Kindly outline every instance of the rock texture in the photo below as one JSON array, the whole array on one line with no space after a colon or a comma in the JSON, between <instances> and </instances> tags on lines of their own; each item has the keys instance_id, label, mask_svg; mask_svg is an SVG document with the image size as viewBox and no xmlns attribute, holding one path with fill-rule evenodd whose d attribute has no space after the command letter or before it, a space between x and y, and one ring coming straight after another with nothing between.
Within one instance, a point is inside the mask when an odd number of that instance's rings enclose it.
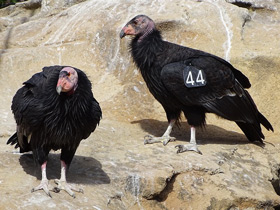
<instances>
[{"instance_id":1,"label":"rock texture","mask_svg":"<svg viewBox=\"0 0 280 210\"><path fill-rule=\"evenodd\" d=\"M211 209L249 210L258 209L280 209L280 190L279 183L280 165L279 123L280 114L279 77L280 61L279 57L280 23L280 3L276 0L225 1L211 0L206 1L176 0L154 1L119 1L115 0L105 1L94 0L84 1L66 1L42 0L24 4L32 6L14 5L0 10L0 134L1 138L0 151L0 209L86 209ZM162 135L167 125L163 109L149 93L141 76L132 62L127 47L129 39L119 40L119 32L122 26L135 15L143 13L153 18L165 39L174 42L210 52L228 60L250 78L253 87L249 90L259 109L271 122L275 129L274 133L264 131L266 138L266 144L264 148L248 142L240 130L231 122L208 115L206 128L199 130L197 136L202 155L190 152L177 155L174 146L189 141L189 128L186 123L172 131L177 140L165 146L159 144L143 146L143 137L147 134ZM69 181L84 189L84 194L78 194L75 200L63 192L54 194L52 200L42 192L31 193L30 189L39 184L40 171L29 155L20 155L11 147L5 145L6 140L15 130L15 123L10 108L12 97L23 82L44 66L56 64L74 66L83 70L89 75L93 85L93 91L103 110L104 115L100 125L94 134L81 143L69 172ZM54 179L60 175L59 151L50 154L47 172L52 185Z\"/></svg>"}]
</instances>

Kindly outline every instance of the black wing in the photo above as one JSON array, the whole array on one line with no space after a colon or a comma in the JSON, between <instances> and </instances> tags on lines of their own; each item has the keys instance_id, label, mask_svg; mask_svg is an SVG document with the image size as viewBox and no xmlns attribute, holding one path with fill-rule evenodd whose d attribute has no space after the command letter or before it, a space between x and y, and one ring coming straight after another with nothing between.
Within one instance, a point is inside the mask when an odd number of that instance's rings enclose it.
<instances>
[{"instance_id":1,"label":"black wing","mask_svg":"<svg viewBox=\"0 0 280 210\"><path fill-rule=\"evenodd\" d=\"M15 148L20 147L20 152L26 152L30 150L29 141L32 133L32 129L36 129L40 127L40 126L43 121L42 116L43 108L43 104L39 102L43 92L44 86L48 80L48 76L56 72L58 77L59 70L64 67L56 66L54 67L44 67L43 71L35 74L28 80L23 83L24 86L18 90L13 98L11 109L12 109L17 126L17 132L12 136L11 136L7 142L7 144L15 144Z\"/></svg>"},{"instance_id":2,"label":"black wing","mask_svg":"<svg viewBox=\"0 0 280 210\"><path fill-rule=\"evenodd\" d=\"M161 73L161 79L167 90L177 97L183 104L190 105L200 105L215 99L220 98L227 95L232 95L236 92L240 95L240 90L236 86L236 81L231 69L217 61L217 60L210 57L205 57L201 58L194 58L190 59L180 62L172 63L164 66ZM186 87L187 83L191 84L192 82L198 84L198 86ZM186 74L184 78L184 74Z\"/></svg>"},{"instance_id":3,"label":"black wing","mask_svg":"<svg viewBox=\"0 0 280 210\"><path fill-rule=\"evenodd\" d=\"M37 103L36 98L39 89L38 85L42 86L44 78L43 72L41 72L33 75L30 79L23 83L24 86L18 90L13 98L11 109L12 109L17 126L17 132L12 136L11 136L7 142L7 144L15 144L15 148L20 147L20 152L26 152L30 150L28 139L31 134L31 128L30 124L26 119L26 115L32 115L35 111L32 107Z\"/></svg>"},{"instance_id":4,"label":"black wing","mask_svg":"<svg viewBox=\"0 0 280 210\"><path fill-rule=\"evenodd\" d=\"M258 111L248 92L244 90L242 86L235 77L235 76L230 67L217 59L212 57L204 56L193 58L180 62L168 64L162 70L161 75L161 79L169 93L173 94L184 106L202 106L209 112L214 113L228 120L252 123L258 122ZM186 86L187 81L190 85L193 82L198 84L197 86L191 87ZM189 72L193 76L188 78L184 76L184 72ZM200 75L193 72L202 72ZM199 84L199 82L204 81L204 84Z\"/></svg>"},{"instance_id":5,"label":"black wing","mask_svg":"<svg viewBox=\"0 0 280 210\"><path fill-rule=\"evenodd\" d=\"M208 59L212 60L214 59L218 61L217 63L219 63L223 65L228 67L232 72L234 76L242 86L244 88L250 88L251 86L249 79L240 71L233 67L230 63L223 59L217 56L210 54L207 53L203 54L198 54L195 58L195 55L193 58ZM191 57L190 59L192 59Z\"/></svg>"}]
</instances>

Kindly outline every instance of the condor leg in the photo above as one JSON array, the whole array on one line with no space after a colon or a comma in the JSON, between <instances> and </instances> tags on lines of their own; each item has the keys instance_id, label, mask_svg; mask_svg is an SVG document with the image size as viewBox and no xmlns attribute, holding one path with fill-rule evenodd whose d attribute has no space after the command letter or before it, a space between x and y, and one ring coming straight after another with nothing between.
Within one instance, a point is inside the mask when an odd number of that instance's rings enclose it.
<instances>
[{"instance_id":1,"label":"condor leg","mask_svg":"<svg viewBox=\"0 0 280 210\"><path fill-rule=\"evenodd\" d=\"M191 134L190 143L185 145L176 145L175 148L178 148L177 153L181 153L187 151L194 151L200 154L202 154L200 150L198 148L196 142L195 131L195 127L191 126Z\"/></svg>"},{"instance_id":2,"label":"condor leg","mask_svg":"<svg viewBox=\"0 0 280 210\"><path fill-rule=\"evenodd\" d=\"M31 190L31 192L34 192L40 190L44 190L44 191L48 196L52 197L49 191L48 185L49 187L49 185L46 173L46 169L47 161L46 161L41 165L42 179L40 185L39 185Z\"/></svg>"},{"instance_id":3,"label":"condor leg","mask_svg":"<svg viewBox=\"0 0 280 210\"><path fill-rule=\"evenodd\" d=\"M144 144L150 144L162 142L164 144L162 145L167 145L167 143L171 141L175 141L175 138L170 136L170 134L174 125L176 121L177 120L171 120L169 123L169 124L164 134L162 134L164 135L160 137L156 137L149 135L145 136L144 139Z\"/></svg>"},{"instance_id":4,"label":"condor leg","mask_svg":"<svg viewBox=\"0 0 280 210\"><path fill-rule=\"evenodd\" d=\"M83 193L83 190L76 187L67 183L66 178L66 174L67 166L63 160L61 160L61 176L59 180L57 179L55 179L55 182L58 186L53 189L55 192L59 192L61 190L65 190L68 194L74 198L76 197L74 192L73 191L79 192Z\"/></svg>"},{"instance_id":5,"label":"condor leg","mask_svg":"<svg viewBox=\"0 0 280 210\"><path fill-rule=\"evenodd\" d=\"M55 183L58 185L54 189L55 192L59 192L61 190L65 190L68 194L74 198L75 198L75 193L72 191L80 192L84 193L82 189L79 189L74 186L67 183L66 178L66 173L71 163L76 151L76 149L61 148L61 158L60 156L61 161L61 176L59 180L57 179L56 178ZM77 146L78 148L78 145Z\"/></svg>"}]
</instances>

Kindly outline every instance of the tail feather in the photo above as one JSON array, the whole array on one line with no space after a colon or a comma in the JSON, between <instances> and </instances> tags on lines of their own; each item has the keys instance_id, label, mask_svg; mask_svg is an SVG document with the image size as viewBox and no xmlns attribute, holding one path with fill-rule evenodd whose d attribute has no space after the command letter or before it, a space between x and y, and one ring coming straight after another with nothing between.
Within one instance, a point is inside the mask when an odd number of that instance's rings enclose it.
<instances>
[{"instance_id":1,"label":"tail feather","mask_svg":"<svg viewBox=\"0 0 280 210\"><path fill-rule=\"evenodd\" d=\"M268 130L274 131L272 126L268 120L259 112L258 113L258 121L255 123L254 124L241 122L236 122L248 139L248 140L253 141L258 141L263 142L263 141L265 138L264 134L262 132L260 124L261 124Z\"/></svg>"},{"instance_id":2,"label":"tail feather","mask_svg":"<svg viewBox=\"0 0 280 210\"><path fill-rule=\"evenodd\" d=\"M240 128L246 136L249 141L256 141L263 142L263 138L264 140L265 138L262 132L260 127L253 124L246 123L242 122L236 122L236 123Z\"/></svg>"},{"instance_id":3,"label":"tail feather","mask_svg":"<svg viewBox=\"0 0 280 210\"><path fill-rule=\"evenodd\" d=\"M15 148L18 148L19 146L17 132L13 134L8 140L6 144L16 145L15 146Z\"/></svg>"},{"instance_id":4,"label":"tail feather","mask_svg":"<svg viewBox=\"0 0 280 210\"><path fill-rule=\"evenodd\" d=\"M7 144L14 145L15 145L14 149L20 148L20 153L28 152L32 150L31 149L30 144L29 144L26 136L20 136L22 137L17 136L19 135L17 131L16 133L15 133L8 139ZM20 146L19 139L19 138L23 138L21 140L21 144Z\"/></svg>"},{"instance_id":5,"label":"tail feather","mask_svg":"<svg viewBox=\"0 0 280 210\"><path fill-rule=\"evenodd\" d=\"M269 130L274 131L273 127L272 126L268 120L259 112L258 115L259 121L269 132Z\"/></svg>"},{"instance_id":6,"label":"tail feather","mask_svg":"<svg viewBox=\"0 0 280 210\"><path fill-rule=\"evenodd\" d=\"M263 142L263 139L265 139L263 132L262 134L261 124L268 130L273 131L273 128L269 121L259 112L253 100L249 94L246 90L241 89L243 95L227 96L223 97L223 98L210 101L204 104L208 111L216 114L226 119L237 122L236 123L247 137L249 141L256 141Z\"/></svg>"}]
</instances>

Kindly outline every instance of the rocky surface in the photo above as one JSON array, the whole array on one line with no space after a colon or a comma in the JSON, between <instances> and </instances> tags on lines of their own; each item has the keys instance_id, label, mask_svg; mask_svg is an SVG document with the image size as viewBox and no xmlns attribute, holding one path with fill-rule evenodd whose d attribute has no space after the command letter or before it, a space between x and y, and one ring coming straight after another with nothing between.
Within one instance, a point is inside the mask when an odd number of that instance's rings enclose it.
<instances>
[{"instance_id":1,"label":"rocky surface","mask_svg":"<svg viewBox=\"0 0 280 210\"><path fill-rule=\"evenodd\" d=\"M0 209L85 209L228 209L232 210L247 209L280 209L280 198L279 175L280 171L279 110L280 27L279 1L242 0L238 1L186 1L180 0L150 1L101 1L97 0L85 1L65 1L44 0L35 2L37 6L25 7L21 5L10 6L0 10L0 132L1 139L0 150ZM266 138L265 148L249 143L234 123L220 119L212 115L208 115L206 128L199 130L197 136L202 155L190 152L176 155L175 145L188 142L189 136L189 128L185 122L172 133L178 140L165 146L158 144L143 146L143 137L148 134L159 136L165 131L167 124L164 111L149 93L141 76L133 64L127 48L130 39L119 40L119 31L126 22L137 14L146 14L154 19L166 40L211 52L228 60L250 78L252 85L250 92L260 110L271 122L275 129L274 133L264 131ZM6 140L15 130L15 124L10 108L12 97L23 82L44 66L55 65L71 65L83 70L89 75L93 85L93 91L101 106L104 114L100 126L89 138L81 143L69 172L69 181L84 189L84 194L78 194L75 200L64 192L52 193L52 200L42 192L30 193L31 189L38 184L41 177L39 167L35 165L30 155L20 155L12 147L5 145ZM47 172L52 186L54 179L60 175L59 151L50 153Z\"/></svg>"}]
</instances>

